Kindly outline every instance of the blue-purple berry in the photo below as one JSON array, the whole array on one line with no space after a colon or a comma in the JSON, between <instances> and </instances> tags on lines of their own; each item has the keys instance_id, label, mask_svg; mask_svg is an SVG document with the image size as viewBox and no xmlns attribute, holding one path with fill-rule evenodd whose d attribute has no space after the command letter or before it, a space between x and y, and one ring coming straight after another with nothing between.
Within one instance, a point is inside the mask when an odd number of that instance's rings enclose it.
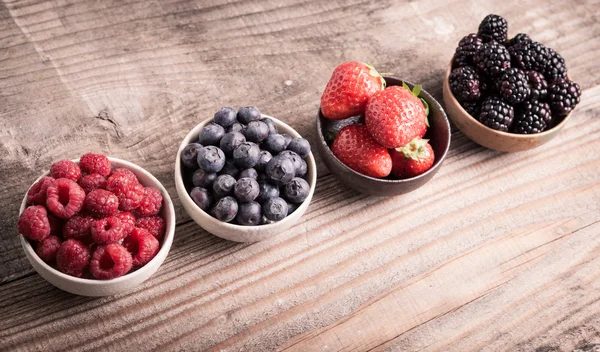
<instances>
[{"instance_id":1,"label":"blue-purple berry","mask_svg":"<svg viewBox=\"0 0 600 352\"><path fill-rule=\"evenodd\" d=\"M274 221L279 221L283 219L287 216L288 212L288 207L287 202L283 199L279 197L275 197L268 200L264 203L262 207L264 216L269 220Z\"/></svg>"},{"instance_id":2,"label":"blue-purple berry","mask_svg":"<svg viewBox=\"0 0 600 352\"><path fill-rule=\"evenodd\" d=\"M236 183L234 187L234 191L233 193L235 197L238 201L243 203L248 202L255 200L259 193L259 185L257 181L251 178L245 177L239 179Z\"/></svg>"},{"instance_id":3,"label":"blue-purple berry","mask_svg":"<svg viewBox=\"0 0 600 352\"><path fill-rule=\"evenodd\" d=\"M204 170L211 173L215 173L219 172L223 168L225 164L226 158L222 150L217 147L213 146L208 146L201 149L198 153L197 158L198 166Z\"/></svg>"},{"instance_id":4,"label":"blue-purple berry","mask_svg":"<svg viewBox=\"0 0 600 352\"><path fill-rule=\"evenodd\" d=\"M262 144L263 148L267 151L271 153L272 155L276 155L281 152L285 150L287 145L286 139L283 135L279 134L270 134L267 138Z\"/></svg>"},{"instance_id":5,"label":"blue-purple berry","mask_svg":"<svg viewBox=\"0 0 600 352\"><path fill-rule=\"evenodd\" d=\"M225 128L229 127L230 126L237 121L236 118L237 118L237 114L235 110L229 107L222 107L221 109L214 114L213 122Z\"/></svg>"},{"instance_id":6,"label":"blue-purple berry","mask_svg":"<svg viewBox=\"0 0 600 352\"><path fill-rule=\"evenodd\" d=\"M228 158L231 158L235 149L240 145L246 141L246 137L242 133L238 132L227 132L221 139L219 144L220 148Z\"/></svg>"},{"instance_id":7,"label":"blue-purple berry","mask_svg":"<svg viewBox=\"0 0 600 352\"><path fill-rule=\"evenodd\" d=\"M240 170L239 177L240 179L245 177L255 179L253 180L257 180L258 176L258 172L253 168L248 168L250 169L245 169L241 171Z\"/></svg>"},{"instance_id":8,"label":"blue-purple berry","mask_svg":"<svg viewBox=\"0 0 600 352\"><path fill-rule=\"evenodd\" d=\"M236 183L236 179L229 175L219 175L213 183L213 188L214 194L218 197L224 197L232 194L234 187Z\"/></svg>"},{"instance_id":9,"label":"blue-purple berry","mask_svg":"<svg viewBox=\"0 0 600 352\"><path fill-rule=\"evenodd\" d=\"M208 172L202 169L198 169L193 173L192 178L192 183L197 187L209 188L217 177L217 174L215 173Z\"/></svg>"},{"instance_id":10,"label":"blue-purple berry","mask_svg":"<svg viewBox=\"0 0 600 352\"><path fill-rule=\"evenodd\" d=\"M259 194L257 198L256 197L256 201L262 204L263 203L269 199L276 197L279 197L280 194L279 187L269 182L265 181L261 181L260 183L259 181Z\"/></svg>"},{"instance_id":11,"label":"blue-purple berry","mask_svg":"<svg viewBox=\"0 0 600 352\"><path fill-rule=\"evenodd\" d=\"M203 127L199 134L198 142L205 146L211 145L218 146L221 139L225 134L225 129L220 125L214 123L210 123Z\"/></svg>"},{"instance_id":12,"label":"blue-purple berry","mask_svg":"<svg viewBox=\"0 0 600 352\"><path fill-rule=\"evenodd\" d=\"M238 212L239 207L237 202L234 197L229 196L221 198L217 201L212 209L213 216L221 221L225 222L229 222L233 220L236 216Z\"/></svg>"},{"instance_id":13,"label":"blue-purple berry","mask_svg":"<svg viewBox=\"0 0 600 352\"><path fill-rule=\"evenodd\" d=\"M254 167L258 161L260 152L260 149L258 145L252 142L244 142L235 149L233 153L233 158L235 165L242 169L245 169Z\"/></svg>"},{"instance_id":14,"label":"blue-purple berry","mask_svg":"<svg viewBox=\"0 0 600 352\"><path fill-rule=\"evenodd\" d=\"M269 135L269 128L264 122L260 121L250 121L246 127L244 134L247 140L252 142L259 143L266 139Z\"/></svg>"},{"instance_id":15,"label":"blue-purple berry","mask_svg":"<svg viewBox=\"0 0 600 352\"><path fill-rule=\"evenodd\" d=\"M307 181L302 178L296 177L289 182L285 185L283 190L283 194L286 199L292 203L298 204L303 202L307 198L310 191L310 187Z\"/></svg>"},{"instance_id":16,"label":"blue-purple berry","mask_svg":"<svg viewBox=\"0 0 600 352\"><path fill-rule=\"evenodd\" d=\"M270 160L267 165L265 171L271 182L272 182L278 185L283 185L289 182L295 177L296 169L291 159L286 157L282 157L281 155L277 155Z\"/></svg>"},{"instance_id":17,"label":"blue-purple berry","mask_svg":"<svg viewBox=\"0 0 600 352\"><path fill-rule=\"evenodd\" d=\"M276 125L274 121L270 118L262 118L260 121L264 122L268 127L269 129L269 134L277 134L278 132L277 126Z\"/></svg>"},{"instance_id":18,"label":"blue-purple berry","mask_svg":"<svg viewBox=\"0 0 600 352\"><path fill-rule=\"evenodd\" d=\"M208 211L212 204L212 197L210 193L207 189L200 187L196 187L191 190L190 195L195 204L203 210Z\"/></svg>"},{"instance_id":19,"label":"blue-purple berry","mask_svg":"<svg viewBox=\"0 0 600 352\"><path fill-rule=\"evenodd\" d=\"M238 210L236 218L237 223L241 225L248 226L253 226L261 224L262 214L262 210L261 205L256 202L252 201L246 203L242 203L238 205Z\"/></svg>"},{"instance_id":20,"label":"blue-purple berry","mask_svg":"<svg viewBox=\"0 0 600 352\"><path fill-rule=\"evenodd\" d=\"M258 108L254 106L249 106L251 107L243 107L238 110L237 115L237 121L243 124L248 124L249 122L258 120L261 118L261 114L259 109Z\"/></svg>"},{"instance_id":21,"label":"blue-purple berry","mask_svg":"<svg viewBox=\"0 0 600 352\"><path fill-rule=\"evenodd\" d=\"M296 153L303 159L307 157L309 154L311 150L310 144L309 143L306 139L302 138L295 138L288 144L287 149Z\"/></svg>"},{"instance_id":22,"label":"blue-purple berry","mask_svg":"<svg viewBox=\"0 0 600 352\"><path fill-rule=\"evenodd\" d=\"M199 143L190 143L182 150L181 155L181 160L185 167L191 169L195 169L198 167L197 160L198 151L203 148L203 145Z\"/></svg>"}]
</instances>

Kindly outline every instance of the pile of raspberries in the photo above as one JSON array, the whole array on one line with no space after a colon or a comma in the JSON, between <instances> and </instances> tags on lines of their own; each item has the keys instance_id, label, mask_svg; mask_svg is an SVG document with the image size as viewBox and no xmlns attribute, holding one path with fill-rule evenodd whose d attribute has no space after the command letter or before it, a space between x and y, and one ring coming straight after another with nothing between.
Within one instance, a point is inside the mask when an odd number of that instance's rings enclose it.
<instances>
[{"instance_id":1,"label":"pile of raspberries","mask_svg":"<svg viewBox=\"0 0 600 352\"><path fill-rule=\"evenodd\" d=\"M159 214L164 200L159 190L141 185L134 173L124 168L112 169L110 161L105 155L88 153L80 158L79 164L69 160L56 161L50 168L50 176L44 176L30 188L27 194L27 207L18 218L18 231L32 242L37 254L41 259L61 272L72 276L105 280L117 278L148 263L158 252L166 227L165 221Z\"/></svg>"}]
</instances>

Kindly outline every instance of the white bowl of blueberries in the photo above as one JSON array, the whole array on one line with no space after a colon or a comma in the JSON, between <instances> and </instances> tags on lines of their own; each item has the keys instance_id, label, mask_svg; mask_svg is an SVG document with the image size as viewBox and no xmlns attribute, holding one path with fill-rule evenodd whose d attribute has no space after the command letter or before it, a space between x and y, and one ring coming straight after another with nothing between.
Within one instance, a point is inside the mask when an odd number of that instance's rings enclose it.
<instances>
[{"instance_id":1,"label":"white bowl of blueberries","mask_svg":"<svg viewBox=\"0 0 600 352\"><path fill-rule=\"evenodd\" d=\"M178 150L175 169L176 188L182 204L193 220L210 233L225 239L240 242L254 242L266 239L281 233L297 223L308 207L314 193L316 182L316 164L308 141L300 136L294 129L278 119L262 114L257 107L241 107L238 111L225 106L215 113L213 118L204 121L193 128L183 140Z\"/></svg>"}]
</instances>

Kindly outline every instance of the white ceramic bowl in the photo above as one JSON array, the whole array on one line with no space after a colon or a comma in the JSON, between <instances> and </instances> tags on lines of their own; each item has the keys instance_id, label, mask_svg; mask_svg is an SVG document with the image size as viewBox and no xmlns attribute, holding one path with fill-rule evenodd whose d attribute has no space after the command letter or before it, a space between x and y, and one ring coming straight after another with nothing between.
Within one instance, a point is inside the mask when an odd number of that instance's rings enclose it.
<instances>
[{"instance_id":1,"label":"white ceramic bowl","mask_svg":"<svg viewBox=\"0 0 600 352\"><path fill-rule=\"evenodd\" d=\"M307 209L314 193L316 182L316 166L312 151L306 159L307 165L307 180L310 187L310 191L308 196L304 202L292 213L282 220L271 224L252 226L244 226L222 222L204 211L194 203L187 191L182 177L181 152L188 144L198 139L198 134L204 126L212 121L212 119L207 119L193 128L182 141L177 154L175 166L175 184L178 195L185 209L194 221L207 231L219 237L229 240L239 242L254 242L263 240L274 236L283 232L298 222ZM262 117L267 117L273 120L278 129L279 133L286 133L295 138L301 137L295 130L285 123L275 118L263 114Z\"/></svg>"},{"instance_id":2,"label":"white ceramic bowl","mask_svg":"<svg viewBox=\"0 0 600 352\"><path fill-rule=\"evenodd\" d=\"M160 214L166 221L166 231L159 251L155 257L144 266L121 277L109 280L97 280L74 277L63 273L53 268L38 257L30 243L24 236L20 236L23 249L27 258L37 273L50 283L60 289L75 294L85 296L108 296L113 295L131 290L146 280L155 273L165 260L172 244L175 230L175 214L173 204L167 191L157 179L144 169L132 163L119 159L109 157L113 168L126 168L132 171L138 178L142 185L160 190L163 197L163 206ZM20 214L26 207L26 195L21 203ZM39 177L33 184L44 176L49 176L49 171ZM80 159L75 159L74 162L78 163Z\"/></svg>"}]
</instances>

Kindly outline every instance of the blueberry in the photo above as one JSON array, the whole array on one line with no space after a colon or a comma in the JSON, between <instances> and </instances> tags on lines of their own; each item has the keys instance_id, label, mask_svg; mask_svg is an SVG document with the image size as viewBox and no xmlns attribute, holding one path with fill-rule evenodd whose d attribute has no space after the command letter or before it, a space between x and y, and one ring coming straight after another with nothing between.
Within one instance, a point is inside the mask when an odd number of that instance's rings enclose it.
<instances>
[{"instance_id":1,"label":"blueberry","mask_svg":"<svg viewBox=\"0 0 600 352\"><path fill-rule=\"evenodd\" d=\"M281 152L278 156L289 159L293 162L295 170L295 175L298 176L303 176L306 174L307 168L306 162L296 153L292 151L288 150L284 150L286 151Z\"/></svg>"},{"instance_id":2,"label":"blueberry","mask_svg":"<svg viewBox=\"0 0 600 352\"><path fill-rule=\"evenodd\" d=\"M279 193L279 188L275 185L271 184L270 182L262 181L263 182L259 182L259 194L257 198L256 197L256 201L262 204L263 203L269 199L276 197L279 197L280 191Z\"/></svg>"},{"instance_id":3,"label":"blueberry","mask_svg":"<svg viewBox=\"0 0 600 352\"><path fill-rule=\"evenodd\" d=\"M268 162L272 159L272 155L269 151L263 150L261 150L259 154L259 158L254 168L261 173L264 172L266 166Z\"/></svg>"},{"instance_id":4,"label":"blueberry","mask_svg":"<svg viewBox=\"0 0 600 352\"><path fill-rule=\"evenodd\" d=\"M207 211L210 207L212 203L212 197L208 191L204 188L200 187L196 187L191 190L190 195L195 204L199 206L202 210Z\"/></svg>"},{"instance_id":5,"label":"blueberry","mask_svg":"<svg viewBox=\"0 0 600 352\"><path fill-rule=\"evenodd\" d=\"M242 133L238 132L229 132L224 135L220 141L220 145L219 145L221 149L228 158L231 158L235 149L240 145L246 141L246 137Z\"/></svg>"},{"instance_id":6,"label":"blueberry","mask_svg":"<svg viewBox=\"0 0 600 352\"><path fill-rule=\"evenodd\" d=\"M285 200L279 197L275 197L266 201L263 205L263 213L268 220L275 221L279 221L283 219L287 216L288 212L288 208L287 204Z\"/></svg>"},{"instance_id":7,"label":"blueberry","mask_svg":"<svg viewBox=\"0 0 600 352\"><path fill-rule=\"evenodd\" d=\"M227 130L228 133L233 132L238 132L243 133L246 128L246 126L238 122L236 122L229 126Z\"/></svg>"},{"instance_id":8,"label":"blueberry","mask_svg":"<svg viewBox=\"0 0 600 352\"><path fill-rule=\"evenodd\" d=\"M224 154L222 150L214 146L209 146L201 149L198 153L197 160L199 167L208 172L213 173L219 172L224 167L226 159Z\"/></svg>"},{"instance_id":9,"label":"blueberry","mask_svg":"<svg viewBox=\"0 0 600 352\"><path fill-rule=\"evenodd\" d=\"M246 177L244 178L240 178L236 183L234 187L234 195L238 201L243 203L255 200L259 193L259 185L257 181L251 178Z\"/></svg>"},{"instance_id":10,"label":"blueberry","mask_svg":"<svg viewBox=\"0 0 600 352\"><path fill-rule=\"evenodd\" d=\"M296 138L291 141L287 147L287 149L296 153L303 159L307 157L309 155L311 148L309 143L306 139L302 138Z\"/></svg>"},{"instance_id":11,"label":"blueberry","mask_svg":"<svg viewBox=\"0 0 600 352\"><path fill-rule=\"evenodd\" d=\"M247 124L251 121L255 121L260 119L261 118L261 114L258 108L254 107L255 106L252 106L248 107L243 107L238 110L237 115L237 121L243 124Z\"/></svg>"},{"instance_id":12,"label":"blueberry","mask_svg":"<svg viewBox=\"0 0 600 352\"><path fill-rule=\"evenodd\" d=\"M258 172L253 168L248 168L250 169L245 169L240 172L239 174L239 178L243 178L246 177L251 178L255 180L257 180L258 176Z\"/></svg>"},{"instance_id":13,"label":"blueberry","mask_svg":"<svg viewBox=\"0 0 600 352\"><path fill-rule=\"evenodd\" d=\"M287 202L288 208L288 215L291 214L299 208L300 204L298 204Z\"/></svg>"},{"instance_id":14,"label":"blueberry","mask_svg":"<svg viewBox=\"0 0 600 352\"><path fill-rule=\"evenodd\" d=\"M182 150L181 155L181 159L184 166L191 169L195 169L198 167L197 160L197 155L199 150L203 148L202 144L196 143L190 143Z\"/></svg>"},{"instance_id":15,"label":"blueberry","mask_svg":"<svg viewBox=\"0 0 600 352\"><path fill-rule=\"evenodd\" d=\"M286 142L285 147L286 148L293 139L293 137L288 134L284 133L282 135L285 139Z\"/></svg>"},{"instance_id":16,"label":"blueberry","mask_svg":"<svg viewBox=\"0 0 600 352\"><path fill-rule=\"evenodd\" d=\"M219 175L213 183L213 191L217 197L223 197L232 194L236 182L235 178L229 175Z\"/></svg>"},{"instance_id":17,"label":"blueberry","mask_svg":"<svg viewBox=\"0 0 600 352\"><path fill-rule=\"evenodd\" d=\"M260 121L252 121L248 123L248 124L245 130L244 134L247 140L253 142L258 143L266 139L269 135L269 128L264 122Z\"/></svg>"},{"instance_id":18,"label":"blueberry","mask_svg":"<svg viewBox=\"0 0 600 352\"><path fill-rule=\"evenodd\" d=\"M237 223L241 225L252 226L259 225L261 221L262 215L262 211L261 206L257 202L251 201L251 202L239 204L239 209L236 217Z\"/></svg>"},{"instance_id":19,"label":"blueberry","mask_svg":"<svg viewBox=\"0 0 600 352\"><path fill-rule=\"evenodd\" d=\"M217 177L217 174L208 172L202 169L198 169L193 173L192 177L192 181L194 185L194 186L208 188L212 186L212 184Z\"/></svg>"},{"instance_id":20,"label":"blueberry","mask_svg":"<svg viewBox=\"0 0 600 352\"><path fill-rule=\"evenodd\" d=\"M258 145L252 142L244 142L235 149L233 153L233 159L235 164L240 168L244 169L254 167L258 161L260 152L260 149Z\"/></svg>"},{"instance_id":21,"label":"blueberry","mask_svg":"<svg viewBox=\"0 0 600 352\"><path fill-rule=\"evenodd\" d=\"M299 177L295 177L290 182L285 185L283 190L284 196L290 202L298 204L303 202L308 196L310 189L310 187L307 181Z\"/></svg>"},{"instance_id":22,"label":"blueberry","mask_svg":"<svg viewBox=\"0 0 600 352\"><path fill-rule=\"evenodd\" d=\"M296 170L293 163L291 159L277 155L271 159L268 163L266 167L266 173L271 181L278 185L283 185L289 182L294 178Z\"/></svg>"},{"instance_id":23,"label":"blueberry","mask_svg":"<svg viewBox=\"0 0 600 352\"><path fill-rule=\"evenodd\" d=\"M299 177L304 177L307 173L307 162L301 159L300 161L300 165L295 165L296 167L296 173L295 175Z\"/></svg>"},{"instance_id":24,"label":"blueberry","mask_svg":"<svg viewBox=\"0 0 600 352\"><path fill-rule=\"evenodd\" d=\"M214 114L214 117L213 122L225 128L229 127L230 126L234 123L236 122L236 111L233 109L229 107L222 107L221 109Z\"/></svg>"},{"instance_id":25,"label":"blueberry","mask_svg":"<svg viewBox=\"0 0 600 352\"><path fill-rule=\"evenodd\" d=\"M276 155L286 149L286 140L284 136L279 134L272 134L268 136L268 138L263 142L263 146L265 150L269 151L272 155Z\"/></svg>"},{"instance_id":26,"label":"blueberry","mask_svg":"<svg viewBox=\"0 0 600 352\"><path fill-rule=\"evenodd\" d=\"M264 118L260 120L265 123L268 126L269 130L269 134L277 134L278 132L277 126L275 125L274 121L270 118Z\"/></svg>"},{"instance_id":27,"label":"blueberry","mask_svg":"<svg viewBox=\"0 0 600 352\"><path fill-rule=\"evenodd\" d=\"M235 218L238 212L238 204L234 197L227 196L218 200L215 205L212 209L212 215L221 221L225 222L229 222Z\"/></svg>"},{"instance_id":28,"label":"blueberry","mask_svg":"<svg viewBox=\"0 0 600 352\"><path fill-rule=\"evenodd\" d=\"M225 131L223 127L219 125L214 123L209 123L211 124L205 125L199 134L198 142L205 146L209 145L213 145L217 146L224 135Z\"/></svg>"},{"instance_id":29,"label":"blueberry","mask_svg":"<svg viewBox=\"0 0 600 352\"><path fill-rule=\"evenodd\" d=\"M223 175L226 174L231 176L235 178L237 178L239 173L239 169L232 160L226 160L226 162L223 168L219 173L219 175Z\"/></svg>"}]
</instances>

